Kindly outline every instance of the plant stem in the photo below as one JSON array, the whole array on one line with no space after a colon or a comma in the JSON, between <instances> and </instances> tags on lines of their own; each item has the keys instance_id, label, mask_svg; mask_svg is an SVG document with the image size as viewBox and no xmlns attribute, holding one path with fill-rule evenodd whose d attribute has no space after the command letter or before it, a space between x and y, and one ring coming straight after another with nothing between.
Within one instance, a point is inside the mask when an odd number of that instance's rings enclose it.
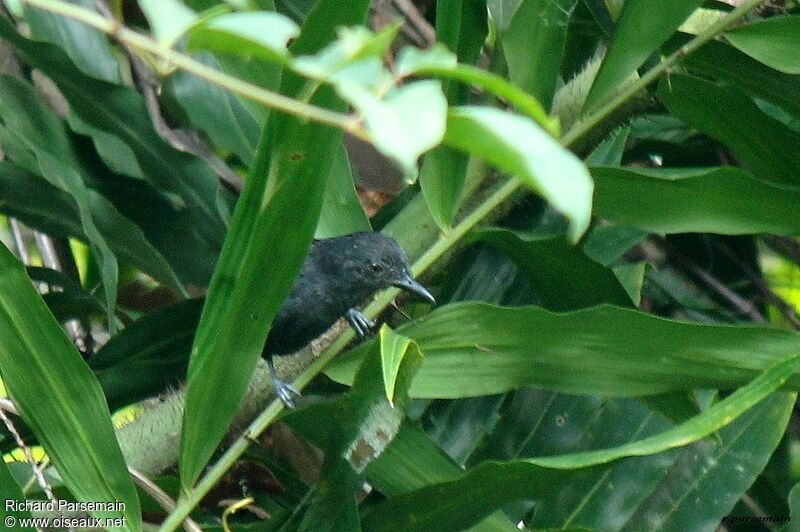
<instances>
[{"instance_id":1,"label":"plant stem","mask_svg":"<svg viewBox=\"0 0 800 532\"><path fill-rule=\"evenodd\" d=\"M252 100L269 108L297 116L314 122L339 128L369 142L369 135L360 125L358 119L352 116L302 102L239 79L209 67L156 41L150 37L127 28L114 20L110 20L95 12L60 0L22 0L26 3L43 10L77 20L105 33L133 49L146 52L200 78L240 96Z\"/></svg>"}]
</instances>

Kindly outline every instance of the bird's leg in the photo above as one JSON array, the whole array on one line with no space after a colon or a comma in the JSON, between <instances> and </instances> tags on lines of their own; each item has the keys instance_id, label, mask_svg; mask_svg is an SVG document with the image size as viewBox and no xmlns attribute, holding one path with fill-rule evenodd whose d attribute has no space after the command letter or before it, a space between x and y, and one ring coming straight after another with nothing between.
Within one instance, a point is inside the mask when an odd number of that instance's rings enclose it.
<instances>
[{"instance_id":1,"label":"bird's leg","mask_svg":"<svg viewBox=\"0 0 800 532\"><path fill-rule=\"evenodd\" d=\"M355 308L351 308L346 312L345 316L350 325L361 338L365 338L371 335L371 329L376 325L374 321L370 320L363 312Z\"/></svg>"},{"instance_id":2,"label":"bird's leg","mask_svg":"<svg viewBox=\"0 0 800 532\"><path fill-rule=\"evenodd\" d=\"M300 397L300 392L295 387L279 378L275 369L273 359L273 355L266 355L266 359L268 366L272 383L275 390L276 394L288 408L293 408L296 406L292 396Z\"/></svg>"}]
</instances>

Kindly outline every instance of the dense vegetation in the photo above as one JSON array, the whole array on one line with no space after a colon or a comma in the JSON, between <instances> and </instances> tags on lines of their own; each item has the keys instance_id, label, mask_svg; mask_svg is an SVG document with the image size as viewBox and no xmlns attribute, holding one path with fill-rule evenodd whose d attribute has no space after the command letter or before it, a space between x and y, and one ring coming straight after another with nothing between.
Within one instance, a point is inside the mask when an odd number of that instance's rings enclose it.
<instances>
[{"instance_id":1,"label":"dense vegetation","mask_svg":"<svg viewBox=\"0 0 800 532\"><path fill-rule=\"evenodd\" d=\"M3 449L23 460L0 466L0 486L9 500L124 501L124 508L88 509L93 516L125 518L124 527L334 530L513 530L519 527L648 530L774 529L799 516L800 438L794 406L800 383L800 319L796 316L800 220L800 10L796 1L634 0L296 1L284 0L21 0L5 2L0 22L0 212L7 217L0 254L0 374L10 399L0 403ZM372 229L394 237L408 253L415 275L436 294L436 306L382 292L364 311L385 324L363 343L343 323L294 357L278 359L278 369L305 390L298 409L288 412L274 398L260 355L268 327L291 287L313 239ZM5 507L6 525L31 512Z\"/></svg>"}]
</instances>

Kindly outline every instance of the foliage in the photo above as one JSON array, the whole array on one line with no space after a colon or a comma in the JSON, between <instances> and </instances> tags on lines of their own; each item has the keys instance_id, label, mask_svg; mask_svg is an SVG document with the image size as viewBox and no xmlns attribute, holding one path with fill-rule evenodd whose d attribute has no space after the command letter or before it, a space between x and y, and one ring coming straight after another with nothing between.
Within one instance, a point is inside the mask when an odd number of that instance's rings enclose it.
<instances>
[{"instance_id":1,"label":"foliage","mask_svg":"<svg viewBox=\"0 0 800 532\"><path fill-rule=\"evenodd\" d=\"M797 505L798 443L792 432L800 350L794 279L800 230L800 7L797 2L661 0L485 0L421 2L211 0L115 2L22 0L0 17L0 43L7 58L0 81L0 210L19 237L18 221L61 242L60 264L80 263L79 275L23 265L3 247L0 251L0 368L17 434L1 433L4 451L39 443L52 463L44 475L60 499L125 502L124 509L89 511L97 517L125 517L119 528L142 529L143 521L186 526L318 530L504 530L540 528L711 530L733 518L787 518ZM388 309L398 290L379 293L364 313L386 322L372 338L352 346L353 332L340 327L319 341L317 356L280 357L277 368L307 388L298 410L284 413L258 363L269 325L289 292L313 239L373 229L394 237L408 253L415 274L437 295L437 306L408 301L406 319ZM46 489L31 487L29 468L0 464L0 486L9 498L43 499ZM79 353L61 326L72 319L108 340L94 353ZM111 413L160 394L161 401L145 401L137 418L114 433ZM162 505L152 487L134 486L126 466L149 475L178 505Z\"/></svg>"}]
</instances>

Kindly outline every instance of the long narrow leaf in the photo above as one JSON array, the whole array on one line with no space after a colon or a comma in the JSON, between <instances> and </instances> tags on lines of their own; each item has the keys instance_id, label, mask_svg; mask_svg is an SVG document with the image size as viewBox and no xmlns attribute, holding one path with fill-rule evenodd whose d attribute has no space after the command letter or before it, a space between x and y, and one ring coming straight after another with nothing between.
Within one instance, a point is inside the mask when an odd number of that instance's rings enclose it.
<instances>
[{"instance_id":1,"label":"long narrow leaf","mask_svg":"<svg viewBox=\"0 0 800 532\"><path fill-rule=\"evenodd\" d=\"M55 465L69 490L81 501L121 501L125 509L98 509L91 514L103 517L125 517L129 529L138 530L141 526L138 498L115 437L106 401L97 380L34 289L22 266L4 246L0 246L0 369L5 386L20 412Z\"/></svg>"}]
</instances>

